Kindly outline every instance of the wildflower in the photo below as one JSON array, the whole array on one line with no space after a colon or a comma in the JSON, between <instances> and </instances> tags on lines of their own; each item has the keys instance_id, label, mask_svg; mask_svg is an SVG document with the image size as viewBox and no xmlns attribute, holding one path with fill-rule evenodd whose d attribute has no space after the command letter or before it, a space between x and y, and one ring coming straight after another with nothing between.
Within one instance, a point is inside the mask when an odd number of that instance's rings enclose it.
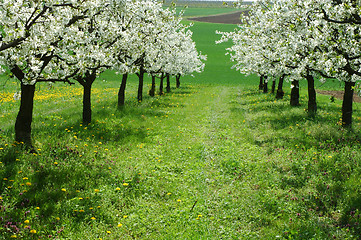
<instances>
[{"instance_id":1,"label":"wildflower","mask_svg":"<svg viewBox=\"0 0 361 240\"><path fill-rule=\"evenodd\" d=\"M168 196L172 194L173 193L168 192L170 193L167 193Z\"/></svg>"},{"instance_id":2,"label":"wildflower","mask_svg":"<svg viewBox=\"0 0 361 240\"><path fill-rule=\"evenodd\" d=\"M54 218L58 221L61 219L58 217Z\"/></svg>"},{"instance_id":3,"label":"wildflower","mask_svg":"<svg viewBox=\"0 0 361 240\"><path fill-rule=\"evenodd\" d=\"M0 195L0 200L2 200L3 199Z\"/></svg>"},{"instance_id":4,"label":"wildflower","mask_svg":"<svg viewBox=\"0 0 361 240\"><path fill-rule=\"evenodd\" d=\"M107 231L108 234L112 233L110 232L112 231Z\"/></svg>"},{"instance_id":5,"label":"wildflower","mask_svg":"<svg viewBox=\"0 0 361 240\"><path fill-rule=\"evenodd\" d=\"M123 183L123 186L128 186L130 184L126 183Z\"/></svg>"},{"instance_id":6,"label":"wildflower","mask_svg":"<svg viewBox=\"0 0 361 240\"><path fill-rule=\"evenodd\" d=\"M54 165L58 165L58 162L54 162Z\"/></svg>"},{"instance_id":7,"label":"wildflower","mask_svg":"<svg viewBox=\"0 0 361 240\"><path fill-rule=\"evenodd\" d=\"M115 189L118 191L121 189L118 187Z\"/></svg>"},{"instance_id":8,"label":"wildflower","mask_svg":"<svg viewBox=\"0 0 361 240\"><path fill-rule=\"evenodd\" d=\"M181 202L180 198L179 200L178 198L177 202Z\"/></svg>"},{"instance_id":9,"label":"wildflower","mask_svg":"<svg viewBox=\"0 0 361 240\"><path fill-rule=\"evenodd\" d=\"M31 186L32 184L29 182L26 183L27 186Z\"/></svg>"},{"instance_id":10,"label":"wildflower","mask_svg":"<svg viewBox=\"0 0 361 240\"><path fill-rule=\"evenodd\" d=\"M41 209L39 208L41 207L36 207L37 210Z\"/></svg>"},{"instance_id":11,"label":"wildflower","mask_svg":"<svg viewBox=\"0 0 361 240\"><path fill-rule=\"evenodd\" d=\"M93 210L93 207L90 207L89 210Z\"/></svg>"},{"instance_id":12,"label":"wildflower","mask_svg":"<svg viewBox=\"0 0 361 240\"><path fill-rule=\"evenodd\" d=\"M93 190L97 193L101 191L98 189Z\"/></svg>"},{"instance_id":13,"label":"wildflower","mask_svg":"<svg viewBox=\"0 0 361 240\"><path fill-rule=\"evenodd\" d=\"M23 180L28 180L28 178L27 177L23 177Z\"/></svg>"},{"instance_id":14,"label":"wildflower","mask_svg":"<svg viewBox=\"0 0 361 240\"><path fill-rule=\"evenodd\" d=\"M29 220L25 220L24 222L25 224L29 224L31 222Z\"/></svg>"},{"instance_id":15,"label":"wildflower","mask_svg":"<svg viewBox=\"0 0 361 240\"><path fill-rule=\"evenodd\" d=\"M119 222L118 227L122 227L122 224L120 223Z\"/></svg>"},{"instance_id":16,"label":"wildflower","mask_svg":"<svg viewBox=\"0 0 361 240\"><path fill-rule=\"evenodd\" d=\"M29 233L36 234L37 232L37 231L33 229L29 231L31 232Z\"/></svg>"},{"instance_id":17,"label":"wildflower","mask_svg":"<svg viewBox=\"0 0 361 240\"><path fill-rule=\"evenodd\" d=\"M64 188L62 188L61 191L66 192L66 189Z\"/></svg>"},{"instance_id":18,"label":"wildflower","mask_svg":"<svg viewBox=\"0 0 361 240\"><path fill-rule=\"evenodd\" d=\"M128 217L129 216L125 215L123 217L124 219Z\"/></svg>"},{"instance_id":19,"label":"wildflower","mask_svg":"<svg viewBox=\"0 0 361 240\"><path fill-rule=\"evenodd\" d=\"M95 217L91 217L91 220L95 220L96 218Z\"/></svg>"},{"instance_id":20,"label":"wildflower","mask_svg":"<svg viewBox=\"0 0 361 240\"><path fill-rule=\"evenodd\" d=\"M79 212L83 212L85 211L81 209L80 211L79 209Z\"/></svg>"},{"instance_id":21,"label":"wildflower","mask_svg":"<svg viewBox=\"0 0 361 240\"><path fill-rule=\"evenodd\" d=\"M11 238L17 238L17 235L12 235Z\"/></svg>"}]
</instances>

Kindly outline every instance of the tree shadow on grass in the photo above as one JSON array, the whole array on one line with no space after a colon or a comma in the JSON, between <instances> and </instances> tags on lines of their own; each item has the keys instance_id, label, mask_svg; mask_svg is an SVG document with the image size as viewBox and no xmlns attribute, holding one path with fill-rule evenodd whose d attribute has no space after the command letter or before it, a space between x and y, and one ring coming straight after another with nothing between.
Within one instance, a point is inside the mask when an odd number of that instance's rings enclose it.
<instances>
[{"instance_id":1,"label":"tree shadow on grass","mask_svg":"<svg viewBox=\"0 0 361 240\"><path fill-rule=\"evenodd\" d=\"M322 102L318 107L318 113L314 114L308 114L304 108L304 104L298 107L291 107L287 101L283 100L280 101L270 100L270 96L262 97L260 93L253 91L246 98L242 95L240 100L238 100L239 104L233 102L231 108L233 114L246 116L246 123L254 136L254 144L270 148L276 147L286 147L303 146L307 148L325 149L334 150L342 147L346 144L350 146L357 144L361 141L359 130L349 131L338 126L339 117L337 113L341 110L337 104L329 104Z\"/></svg>"}]
</instances>

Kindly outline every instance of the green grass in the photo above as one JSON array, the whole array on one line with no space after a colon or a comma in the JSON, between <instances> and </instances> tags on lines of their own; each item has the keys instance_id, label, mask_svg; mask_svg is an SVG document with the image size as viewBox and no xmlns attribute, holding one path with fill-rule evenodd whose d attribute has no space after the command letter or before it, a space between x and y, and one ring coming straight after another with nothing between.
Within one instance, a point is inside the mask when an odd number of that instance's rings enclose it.
<instances>
[{"instance_id":1,"label":"green grass","mask_svg":"<svg viewBox=\"0 0 361 240\"><path fill-rule=\"evenodd\" d=\"M23 149L21 145L13 142L13 128L19 102L12 100L12 95L18 88L17 83L10 80L1 85L0 112L0 239L8 239L15 235L20 239L43 239L48 238L71 239L302 239L360 239L360 160L361 153L360 144L361 116L358 102L355 106L353 131L343 130L339 125L341 100L331 103L328 96L318 95L319 112L315 117L309 117L304 109L307 105L306 89L301 87L301 107L293 108L289 106L289 85L285 83L286 99L275 101L273 94L262 94L257 90L258 80L255 76L246 77L229 68L232 64L224 54L227 44L214 46L215 30L229 31L236 26L201 23L195 23L193 29L197 47L209 56L205 73L183 78L181 87L162 97L145 97L141 104L136 103L136 77L132 76L127 87L126 106L119 112L116 107L116 96L121 78L110 71L103 74L93 85L93 123L87 126L81 123L81 87L56 84L52 89L43 84L37 86L33 126L33 135L38 154L32 154ZM339 89L338 84L327 83L323 89Z\"/></svg>"}]
</instances>

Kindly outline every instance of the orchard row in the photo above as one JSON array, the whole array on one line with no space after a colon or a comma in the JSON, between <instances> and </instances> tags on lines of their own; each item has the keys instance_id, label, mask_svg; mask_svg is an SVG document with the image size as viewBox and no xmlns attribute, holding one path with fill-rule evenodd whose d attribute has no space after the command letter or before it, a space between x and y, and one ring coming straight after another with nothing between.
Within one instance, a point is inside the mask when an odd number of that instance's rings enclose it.
<instances>
[{"instance_id":1,"label":"orchard row","mask_svg":"<svg viewBox=\"0 0 361 240\"><path fill-rule=\"evenodd\" d=\"M65 82L71 84L77 82L82 85L84 90L83 103L83 123L91 123L91 88L93 83L101 73L108 69L112 69L123 76L119 94L118 106L124 105L124 94L128 74L137 74L139 78L138 101L142 102L143 82L144 73L152 75L153 85L150 95L154 95L154 85L156 77L161 78L161 83L165 77L176 76L178 84L180 76L202 71L206 57L197 51L189 26L182 24L182 12L178 15L174 9L170 8L163 9L162 4L152 0L137 1L125 0L86 0L82 1L66 0L59 1L51 0L41 1L5 0L0 3L0 74L6 74L19 80L21 84L21 99L20 108L15 125L15 140L32 146L31 137L31 130L35 85L40 82Z\"/></svg>"},{"instance_id":2,"label":"orchard row","mask_svg":"<svg viewBox=\"0 0 361 240\"><path fill-rule=\"evenodd\" d=\"M300 79L306 79L308 84L308 110L309 114L315 114L317 110L316 93L314 85L315 79L323 81L330 79L337 79L343 82L345 86L342 110L342 125L351 127L352 121L352 104L354 91L357 81L361 80L361 48L360 41L361 13L360 2L355 0L279 0L275 1L265 0L259 0L253 4L241 19L244 24L234 31L229 33L223 33L220 42L232 40L234 44L228 50L231 58L235 63L234 67L242 73L247 74L257 74L261 76L260 87L265 86L270 78L279 78L278 88L276 98L282 98L284 94L282 88L284 80L290 81L292 89L291 94L291 105L295 106L299 105L299 83Z\"/></svg>"}]
</instances>

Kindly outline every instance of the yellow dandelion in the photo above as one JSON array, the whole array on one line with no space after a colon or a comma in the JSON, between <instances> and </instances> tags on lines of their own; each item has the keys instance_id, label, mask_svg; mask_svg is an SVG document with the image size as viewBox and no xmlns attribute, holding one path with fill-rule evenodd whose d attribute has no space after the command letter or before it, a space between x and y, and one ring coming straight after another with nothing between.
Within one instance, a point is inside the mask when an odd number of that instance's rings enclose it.
<instances>
[{"instance_id":1,"label":"yellow dandelion","mask_svg":"<svg viewBox=\"0 0 361 240\"><path fill-rule=\"evenodd\" d=\"M27 186L31 186L32 184L29 182L26 183Z\"/></svg>"},{"instance_id":2,"label":"yellow dandelion","mask_svg":"<svg viewBox=\"0 0 361 240\"><path fill-rule=\"evenodd\" d=\"M37 210L41 209L39 208L41 207L36 207Z\"/></svg>"},{"instance_id":3,"label":"yellow dandelion","mask_svg":"<svg viewBox=\"0 0 361 240\"><path fill-rule=\"evenodd\" d=\"M58 221L61 219L58 217L54 218Z\"/></svg>"},{"instance_id":4,"label":"yellow dandelion","mask_svg":"<svg viewBox=\"0 0 361 240\"><path fill-rule=\"evenodd\" d=\"M173 193L168 192L170 193L167 193L168 196L172 194Z\"/></svg>"},{"instance_id":5,"label":"yellow dandelion","mask_svg":"<svg viewBox=\"0 0 361 240\"><path fill-rule=\"evenodd\" d=\"M90 207L89 210L93 210L93 207Z\"/></svg>"},{"instance_id":6,"label":"yellow dandelion","mask_svg":"<svg viewBox=\"0 0 361 240\"><path fill-rule=\"evenodd\" d=\"M121 190L118 186L116 189L117 191Z\"/></svg>"},{"instance_id":7,"label":"yellow dandelion","mask_svg":"<svg viewBox=\"0 0 361 240\"><path fill-rule=\"evenodd\" d=\"M178 199L177 202L181 202L181 199Z\"/></svg>"},{"instance_id":8,"label":"yellow dandelion","mask_svg":"<svg viewBox=\"0 0 361 240\"><path fill-rule=\"evenodd\" d=\"M54 165L58 165L58 162L54 162Z\"/></svg>"},{"instance_id":9,"label":"yellow dandelion","mask_svg":"<svg viewBox=\"0 0 361 240\"><path fill-rule=\"evenodd\" d=\"M109 234L111 234L111 231L105 231Z\"/></svg>"},{"instance_id":10,"label":"yellow dandelion","mask_svg":"<svg viewBox=\"0 0 361 240\"><path fill-rule=\"evenodd\" d=\"M121 227L124 226L120 223L119 222L118 227Z\"/></svg>"},{"instance_id":11,"label":"yellow dandelion","mask_svg":"<svg viewBox=\"0 0 361 240\"><path fill-rule=\"evenodd\" d=\"M28 177L23 177L23 180L28 180Z\"/></svg>"},{"instance_id":12,"label":"yellow dandelion","mask_svg":"<svg viewBox=\"0 0 361 240\"><path fill-rule=\"evenodd\" d=\"M81 209L80 211L79 209L79 212L83 212L85 211Z\"/></svg>"},{"instance_id":13,"label":"yellow dandelion","mask_svg":"<svg viewBox=\"0 0 361 240\"><path fill-rule=\"evenodd\" d=\"M124 219L128 217L129 216L125 215L123 217Z\"/></svg>"},{"instance_id":14,"label":"yellow dandelion","mask_svg":"<svg viewBox=\"0 0 361 240\"><path fill-rule=\"evenodd\" d=\"M77 198L80 200L83 200L83 198L81 197Z\"/></svg>"},{"instance_id":15,"label":"yellow dandelion","mask_svg":"<svg viewBox=\"0 0 361 240\"><path fill-rule=\"evenodd\" d=\"M0 195L0 200L2 200L3 199Z\"/></svg>"},{"instance_id":16,"label":"yellow dandelion","mask_svg":"<svg viewBox=\"0 0 361 240\"><path fill-rule=\"evenodd\" d=\"M17 238L17 235L12 235L11 238Z\"/></svg>"},{"instance_id":17,"label":"yellow dandelion","mask_svg":"<svg viewBox=\"0 0 361 240\"><path fill-rule=\"evenodd\" d=\"M101 191L98 189L93 190L97 193Z\"/></svg>"},{"instance_id":18,"label":"yellow dandelion","mask_svg":"<svg viewBox=\"0 0 361 240\"><path fill-rule=\"evenodd\" d=\"M35 234L38 232L34 229L33 229L29 231L31 232L29 233Z\"/></svg>"},{"instance_id":19,"label":"yellow dandelion","mask_svg":"<svg viewBox=\"0 0 361 240\"><path fill-rule=\"evenodd\" d=\"M96 218L95 217L91 217L91 220L95 220Z\"/></svg>"},{"instance_id":20,"label":"yellow dandelion","mask_svg":"<svg viewBox=\"0 0 361 240\"><path fill-rule=\"evenodd\" d=\"M29 224L31 222L29 220L25 220L24 222L25 224Z\"/></svg>"},{"instance_id":21,"label":"yellow dandelion","mask_svg":"<svg viewBox=\"0 0 361 240\"><path fill-rule=\"evenodd\" d=\"M123 186L128 186L130 184L126 183L123 183Z\"/></svg>"},{"instance_id":22,"label":"yellow dandelion","mask_svg":"<svg viewBox=\"0 0 361 240\"><path fill-rule=\"evenodd\" d=\"M64 188L62 188L61 191L66 192L66 189Z\"/></svg>"}]
</instances>

